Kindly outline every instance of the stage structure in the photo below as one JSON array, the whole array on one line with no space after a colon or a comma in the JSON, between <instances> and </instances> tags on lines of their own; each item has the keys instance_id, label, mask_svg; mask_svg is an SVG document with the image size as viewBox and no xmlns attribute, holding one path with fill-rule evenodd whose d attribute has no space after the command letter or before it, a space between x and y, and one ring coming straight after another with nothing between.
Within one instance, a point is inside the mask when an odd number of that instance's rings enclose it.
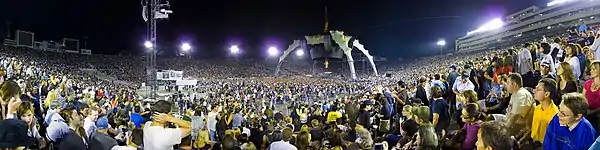
<instances>
[{"instance_id":1,"label":"stage structure","mask_svg":"<svg viewBox=\"0 0 600 150\"><path fill-rule=\"evenodd\" d=\"M280 56L278 64L276 70L275 75L279 76L280 67L286 57L293 51L299 48L304 47L311 47L311 54L314 60L315 59L325 58L325 65L327 69L329 63L328 58L336 58L336 51L340 51L346 56L347 60L350 70L352 79L357 79L354 64L354 60L351 54L353 47L357 48L360 51L366 56L369 61L376 77L378 74L377 69L373 60L373 56L370 55L368 50L365 49L358 39L354 39L350 36L346 36L343 31L332 30L334 31L329 31L329 35L321 35L305 36L305 39L300 40L296 40L284 51L282 56ZM330 40L333 40L335 44L330 43ZM319 45L323 45L323 48L319 48ZM352 41L351 45L348 44Z\"/></svg>"},{"instance_id":2,"label":"stage structure","mask_svg":"<svg viewBox=\"0 0 600 150\"><path fill-rule=\"evenodd\" d=\"M168 0L141 0L142 10L142 16L145 22L147 22L147 32L148 40L151 44L151 46L147 48L146 59L145 64L145 68L147 76L147 85L151 87L151 91L147 97L151 98L155 98L158 87L156 63L156 53L158 52L157 37L157 30L156 32L157 21L161 19L168 19L170 13L174 13L169 9L170 5Z\"/></svg>"},{"instance_id":3,"label":"stage structure","mask_svg":"<svg viewBox=\"0 0 600 150\"><path fill-rule=\"evenodd\" d=\"M293 51L299 48L306 50L306 48L310 48L311 58L316 61L313 65L313 69L317 59L325 59L324 63L325 69L328 69L329 63L329 59L341 59L345 54L350 70L351 74L351 78L355 80L357 79L356 73L354 65L354 60L351 54L353 47L355 47L365 55L368 59L372 67L375 76L378 76L378 73L372 57L369 53L359 41L358 39L354 39L350 36L346 36L343 31L334 30L328 31L329 23L327 13L327 7L325 6L324 16L325 22L325 26L323 32L323 34L319 35L305 36L304 39L296 40L290 45L288 47L280 57L278 63L275 73L275 76L279 76L280 67L286 57ZM313 73L314 75L314 68Z\"/></svg>"}]
</instances>

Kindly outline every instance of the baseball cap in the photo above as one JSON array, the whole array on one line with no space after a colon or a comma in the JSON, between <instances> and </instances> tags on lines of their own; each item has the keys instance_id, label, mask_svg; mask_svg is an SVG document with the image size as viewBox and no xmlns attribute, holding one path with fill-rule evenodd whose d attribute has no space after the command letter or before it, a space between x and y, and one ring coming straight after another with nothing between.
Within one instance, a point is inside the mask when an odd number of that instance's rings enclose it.
<instances>
[{"instance_id":1,"label":"baseball cap","mask_svg":"<svg viewBox=\"0 0 600 150\"><path fill-rule=\"evenodd\" d=\"M461 74L462 77L469 77L470 75L471 74L467 71L463 71Z\"/></svg>"},{"instance_id":2,"label":"baseball cap","mask_svg":"<svg viewBox=\"0 0 600 150\"><path fill-rule=\"evenodd\" d=\"M550 67L550 62L548 61L542 61L540 65L541 66Z\"/></svg>"},{"instance_id":3,"label":"baseball cap","mask_svg":"<svg viewBox=\"0 0 600 150\"><path fill-rule=\"evenodd\" d=\"M452 64L452 66L451 64L449 68L456 69L456 65Z\"/></svg>"},{"instance_id":4,"label":"baseball cap","mask_svg":"<svg viewBox=\"0 0 600 150\"><path fill-rule=\"evenodd\" d=\"M97 129L101 130L105 130L109 128L109 126L108 119L105 117L101 117L97 119L96 124Z\"/></svg>"}]
</instances>

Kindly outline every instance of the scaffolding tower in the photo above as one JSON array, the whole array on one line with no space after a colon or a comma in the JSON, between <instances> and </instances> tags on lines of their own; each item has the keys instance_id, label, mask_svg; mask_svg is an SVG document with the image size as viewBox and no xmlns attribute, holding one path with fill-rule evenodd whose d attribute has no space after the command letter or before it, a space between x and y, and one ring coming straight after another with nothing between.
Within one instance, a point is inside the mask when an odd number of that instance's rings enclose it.
<instances>
[{"instance_id":1,"label":"scaffolding tower","mask_svg":"<svg viewBox=\"0 0 600 150\"><path fill-rule=\"evenodd\" d=\"M147 47L145 64L144 64L147 75L146 84L150 87L150 91L147 96L149 98L156 98L156 92L158 89L157 71L156 62L156 55L158 51L157 40L157 21L161 19L168 19L168 15L173 12L169 9L170 5L168 0L166 0L163 4L162 0L142 0L142 16L146 23L147 21L147 39L151 44L151 46Z\"/></svg>"}]
</instances>

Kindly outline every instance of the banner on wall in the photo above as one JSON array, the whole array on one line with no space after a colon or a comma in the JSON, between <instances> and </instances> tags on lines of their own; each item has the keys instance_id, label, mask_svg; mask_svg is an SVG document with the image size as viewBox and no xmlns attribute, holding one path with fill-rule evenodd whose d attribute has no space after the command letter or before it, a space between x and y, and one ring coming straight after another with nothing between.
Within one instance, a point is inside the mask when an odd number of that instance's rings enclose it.
<instances>
[{"instance_id":1,"label":"banner on wall","mask_svg":"<svg viewBox=\"0 0 600 150\"><path fill-rule=\"evenodd\" d=\"M161 70L157 71L157 80L174 80L174 81L178 80L182 80L183 78L183 71L167 70Z\"/></svg>"}]
</instances>

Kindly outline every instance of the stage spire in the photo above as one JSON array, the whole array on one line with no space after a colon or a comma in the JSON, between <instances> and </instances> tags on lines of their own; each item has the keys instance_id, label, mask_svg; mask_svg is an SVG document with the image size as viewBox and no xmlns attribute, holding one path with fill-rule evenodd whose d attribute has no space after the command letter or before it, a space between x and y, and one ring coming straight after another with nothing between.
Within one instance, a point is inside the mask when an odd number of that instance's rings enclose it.
<instances>
[{"instance_id":1,"label":"stage spire","mask_svg":"<svg viewBox=\"0 0 600 150\"><path fill-rule=\"evenodd\" d=\"M327 33L329 25L328 14L328 10L327 5L325 5L324 10L324 22L325 20L324 31L322 32Z\"/></svg>"}]
</instances>

